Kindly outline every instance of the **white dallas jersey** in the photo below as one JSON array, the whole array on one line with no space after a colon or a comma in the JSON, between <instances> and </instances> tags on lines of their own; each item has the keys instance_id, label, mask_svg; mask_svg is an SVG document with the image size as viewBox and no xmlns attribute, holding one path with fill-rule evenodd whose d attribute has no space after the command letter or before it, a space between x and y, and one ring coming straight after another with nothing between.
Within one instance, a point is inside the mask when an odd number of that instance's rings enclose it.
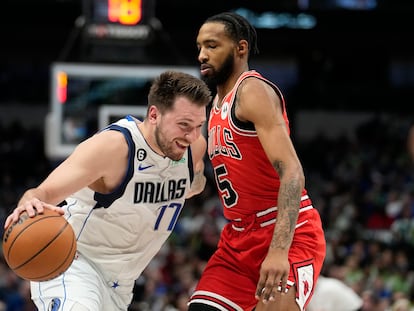
<instances>
[{"instance_id":1,"label":"white dallas jersey","mask_svg":"<svg viewBox=\"0 0 414 311\"><path fill-rule=\"evenodd\" d=\"M66 200L65 210L67 218L74 228L77 238L78 252L100 271L107 285L116 284L125 290L131 292L135 281L172 232L184 203L193 175L193 167L190 149L186 152L181 160L175 161L154 152L148 145L131 116L128 116L109 126L104 130L116 130L123 133L129 145L129 164L122 184L110 194L103 194L95 192L88 188L81 190Z\"/></svg>"}]
</instances>

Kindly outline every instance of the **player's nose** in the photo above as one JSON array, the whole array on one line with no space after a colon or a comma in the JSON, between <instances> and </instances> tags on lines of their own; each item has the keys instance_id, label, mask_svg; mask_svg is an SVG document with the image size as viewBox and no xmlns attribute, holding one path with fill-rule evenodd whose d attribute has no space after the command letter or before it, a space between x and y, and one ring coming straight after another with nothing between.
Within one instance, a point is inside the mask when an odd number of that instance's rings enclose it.
<instances>
[{"instance_id":1,"label":"player's nose","mask_svg":"<svg viewBox=\"0 0 414 311\"><path fill-rule=\"evenodd\" d=\"M186 133L185 136L186 139L190 144L197 140L201 133L199 129L197 128L198 129L194 129Z\"/></svg>"}]
</instances>

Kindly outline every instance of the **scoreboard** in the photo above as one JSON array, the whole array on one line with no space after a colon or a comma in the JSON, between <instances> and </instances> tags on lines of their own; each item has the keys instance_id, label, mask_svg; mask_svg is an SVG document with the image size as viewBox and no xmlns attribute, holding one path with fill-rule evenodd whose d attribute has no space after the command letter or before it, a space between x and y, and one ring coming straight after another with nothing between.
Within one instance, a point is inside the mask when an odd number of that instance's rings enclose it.
<instances>
[{"instance_id":1,"label":"scoreboard","mask_svg":"<svg viewBox=\"0 0 414 311\"><path fill-rule=\"evenodd\" d=\"M137 25L143 22L148 22L148 18L145 20L142 18L147 15L148 11L143 12L143 0L94 0L89 2L92 7L90 11L91 11L90 17L92 22L105 23L116 23L122 25Z\"/></svg>"},{"instance_id":2,"label":"scoreboard","mask_svg":"<svg viewBox=\"0 0 414 311\"><path fill-rule=\"evenodd\" d=\"M153 28L151 24L154 22L155 12L155 4L154 0L84 0L83 5L83 14L85 18L86 32L85 34L88 40L128 40L145 42L151 39Z\"/></svg>"}]
</instances>

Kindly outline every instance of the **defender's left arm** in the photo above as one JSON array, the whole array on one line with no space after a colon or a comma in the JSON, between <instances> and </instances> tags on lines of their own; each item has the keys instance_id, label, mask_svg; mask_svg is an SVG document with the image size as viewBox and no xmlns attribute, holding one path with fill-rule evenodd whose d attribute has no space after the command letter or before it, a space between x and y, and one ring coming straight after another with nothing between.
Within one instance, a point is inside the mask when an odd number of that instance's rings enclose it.
<instances>
[{"instance_id":1,"label":"defender's left arm","mask_svg":"<svg viewBox=\"0 0 414 311\"><path fill-rule=\"evenodd\" d=\"M204 160L204 156L206 152L207 144L205 137L202 135L191 145L192 157L194 165L194 178L191 184L190 192L187 195L187 199L195 195L200 194L204 190L206 182L206 178L204 174L204 167L205 169Z\"/></svg>"},{"instance_id":2,"label":"defender's left arm","mask_svg":"<svg viewBox=\"0 0 414 311\"><path fill-rule=\"evenodd\" d=\"M290 268L288 259L288 255L297 222L302 191L305 185L305 179L302 166L290 137L288 127L284 118L281 100L272 87L259 79L249 78L244 81L239 89L236 110L236 114L240 119L253 122L259 139L263 148L280 179L280 185L277 204L278 210L277 220L267 255L262 264L257 289L257 297L261 296L266 300L273 296L274 289L285 291Z\"/></svg>"}]
</instances>

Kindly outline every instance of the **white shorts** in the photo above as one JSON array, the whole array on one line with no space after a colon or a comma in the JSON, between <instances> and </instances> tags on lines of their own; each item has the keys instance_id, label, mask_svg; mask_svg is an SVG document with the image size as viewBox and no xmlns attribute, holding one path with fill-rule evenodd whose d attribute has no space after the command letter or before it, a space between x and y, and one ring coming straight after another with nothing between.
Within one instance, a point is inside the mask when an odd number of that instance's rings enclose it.
<instances>
[{"instance_id":1,"label":"white shorts","mask_svg":"<svg viewBox=\"0 0 414 311\"><path fill-rule=\"evenodd\" d=\"M84 259L81 255L77 255L71 266L65 273L58 277L49 281L39 282L31 282L31 297L39 311L71 311L75 310L94 311L127 311L129 305L132 299L132 289L126 293L119 293L117 289L106 284L102 277L92 266L89 262Z\"/></svg>"}]
</instances>

